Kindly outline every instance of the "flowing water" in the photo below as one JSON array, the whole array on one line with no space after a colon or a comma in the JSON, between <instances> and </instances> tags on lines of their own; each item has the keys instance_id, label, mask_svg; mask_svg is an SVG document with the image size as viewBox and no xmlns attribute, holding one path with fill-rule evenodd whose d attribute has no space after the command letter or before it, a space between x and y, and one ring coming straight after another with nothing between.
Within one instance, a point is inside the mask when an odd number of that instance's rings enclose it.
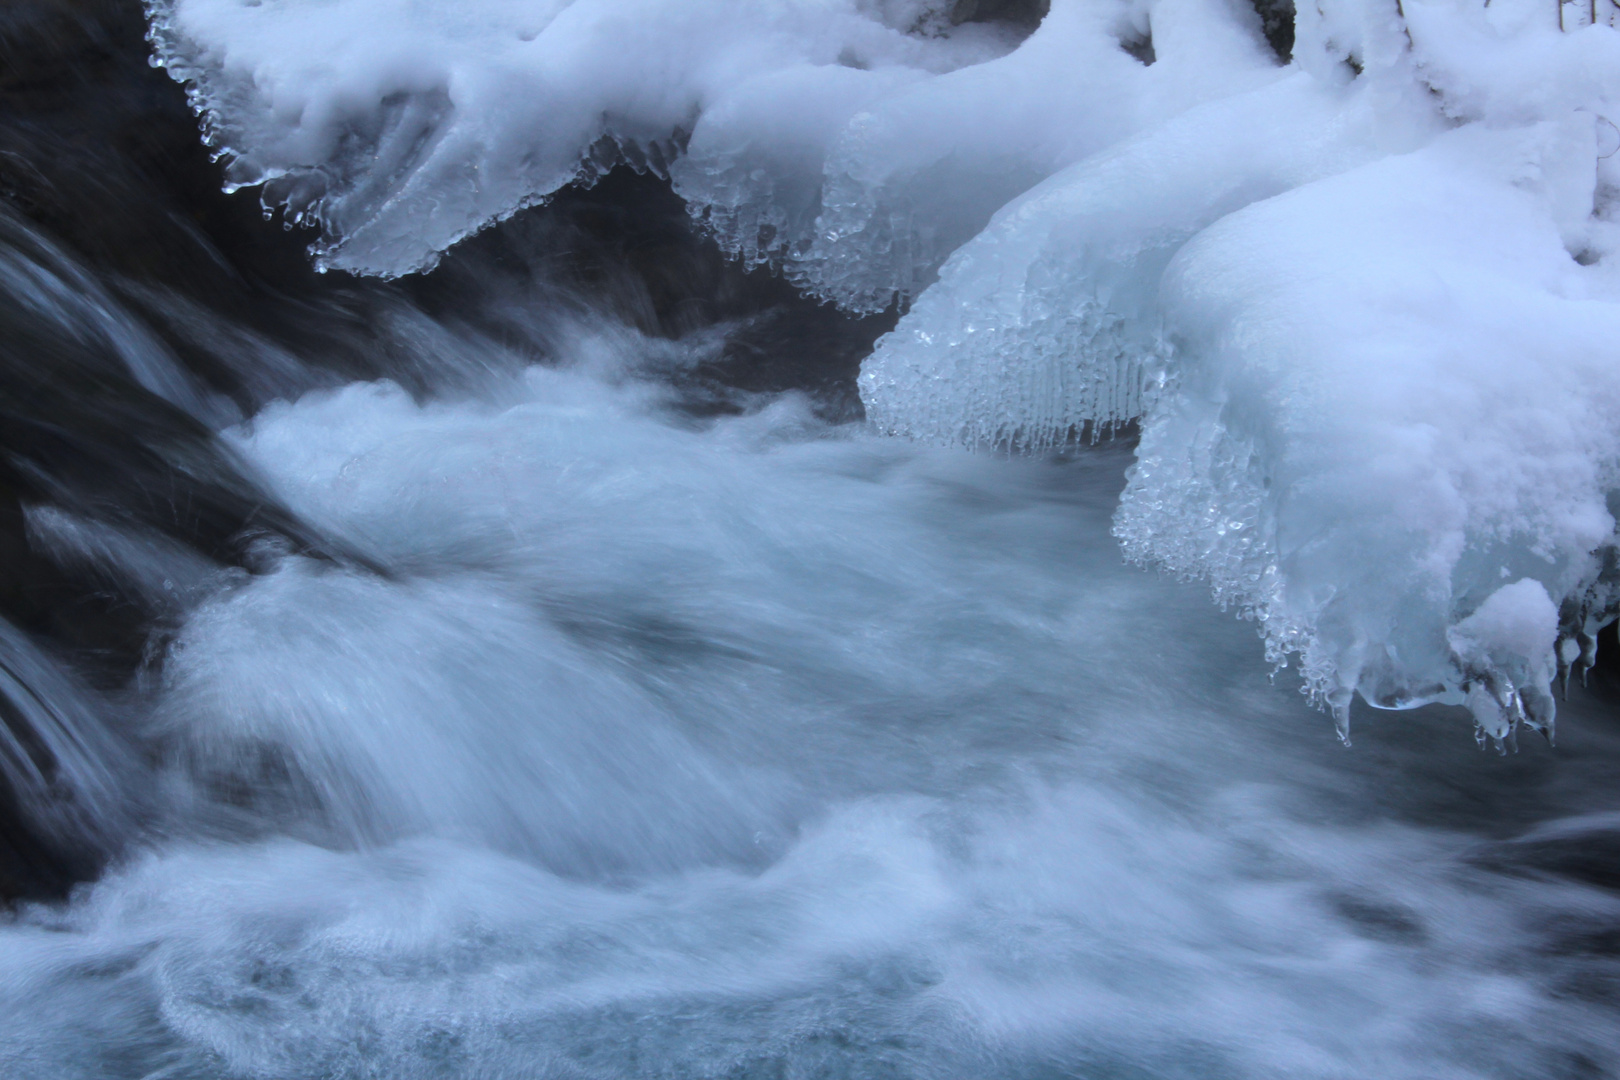
<instances>
[{"instance_id":1,"label":"flowing water","mask_svg":"<svg viewBox=\"0 0 1620 1080\"><path fill-rule=\"evenodd\" d=\"M66 632L0 622L0 840L70 852L67 897L19 902L0 918L0 1075L10 1078L1588 1078L1620 1075L1620 699L1612 674L1597 671L1562 704L1557 746L1526 742L1516 753L1479 752L1463 709L1357 713L1355 746L1344 749L1288 669L1270 677L1253 627L1216 609L1203 588L1128 566L1109 531L1135 448L1128 437L1030 458L925 447L879 436L828 403L826 394L728 390L710 377L726 348L759 322L712 320L680 335L628 327L613 295L536 287L520 311L535 351L390 292L383 360L324 366L165 292L116 291L14 222L8 237L8 461L29 555L13 573L71 572L108 625L136 626L136 660L119 676L65 645ZM179 360L178 338L261 382L232 396L210 393ZM87 486L39 431L66 430L115 493ZM71 373L84 394L17 397L20 371ZM22 400L58 410L21 435ZM160 447L169 473L117 440ZM335 307L296 310L358 332ZM830 330L791 348L843 348Z\"/></svg>"},{"instance_id":2,"label":"flowing water","mask_svg":"<svg viewBox=\"0 0 1620 1080\"><path fill-rule=\"evenodd\" d=\"M1616 819L1598 814L1620 747L1612 710L1577 690L1558 747L1480 755L1456 714L1388 714L1347 752L1284 677L1268 682L1252 630L1211 608L1202 592L1125 566L1107 529L1130 449L1106 445L1039 462L922 449L820 422L794 397L721 421L685 420L656 385L607 377L600 354L594 370L531 369L478 400L417 402L389 383L360 383L269 407L229 436L296 510L389 570L386 575L283 552L260 574L170 570L162 586L207 594L178 628L131 734L151 757L145 837L68 906L24 907L2 933L0 1022L9 1076L1597 1076L1613 1069L1616 897L1563 870L1537 824L1613 847Z\"/></svg>"}]
</instances>

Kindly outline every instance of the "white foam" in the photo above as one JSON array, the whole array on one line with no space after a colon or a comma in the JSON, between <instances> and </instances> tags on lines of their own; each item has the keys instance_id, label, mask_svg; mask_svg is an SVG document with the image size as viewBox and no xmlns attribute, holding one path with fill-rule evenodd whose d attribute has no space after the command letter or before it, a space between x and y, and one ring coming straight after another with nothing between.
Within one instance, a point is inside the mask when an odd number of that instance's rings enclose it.
<instances>
[{"instance_id":1,"label":"white foam","mask_svg":"<svg viewBox=\"0 0 1620 1080\"><path fill-rule=\"evenodd\" d=\"M1364 1067L1393 1078L1494 1076L1504 1060L1516 1075L1551 1076L1572 1053L1606 1063L1613 1052L1600 1009L1547 999L1537 970L1505 969L1496 937L1527 889L1472 893L1447 886L1432 867L1453 865L1458 842L1390 828L1360 833L1243 821L1226 837L1098 794L1068 790L1021 809L981 812L973 835L945 844L936 801L888 799L847 807L804 835L789 856L757 876L720 870L626 891L570 883L480 849L423 840L356 856L283 841L234 848L183 847L128 868L63 917L38 916L3 931L8 950L0 971L4 1056L18 1078L104 1076L107 1060L277 1078L383 1071L394 1076L578 1075L720 1075L752 1066L883 1075L978 1076L990 1061L1005 1075L1038 1076L1053 1064L1153 1068L1188 1076L1215 1067L1239 1076L1336 1077ZM1247 851L1282 863L1267 876L1231 872ZM1614 910L1593 897L1590 917ZM83 1016L70 1030L58 1014Z\"/></svg>"},{"instance_id":2,"label":"white foam","mask_svg":"<svg viewBox=\"0 0 1620 1080\"><path fill-rule=\"evenodd\" d=\"M290 507L390 571L385 576L283 553L277 566L226 581L179 626L136 744L166 775L148 841L67 906L26 910L0 925L0 1070L21 1080L163 1075L468 1077L809 1075L982 1077L1143 1070L1174 1076L1562 1076L1573 1053L1606 1068L1620 1053L1602 1008L1568 989L1607 961L1581 955L1579 937L1612 926L1618 905L1600 890L1488 874L1473 864L1483 834L1604 798L1613 755L1543 757L1559 783L1507 785L1461 740L1345 755L1294 695L1267 684L1256 641L1190 587L1125 566L1108 529L1128 454L1105 448L1063 464L933 448L817 424L798 401L705 425L664 423L656 394L540 369L478 401L419 403L391 384L356 385L272 407L229 436ZM1533 583L1509 581L1462 630L1486 652L1544 638L1548 602ZM1575 943L1549 948L1549 926Z\"/></svg>"}]
</instances>

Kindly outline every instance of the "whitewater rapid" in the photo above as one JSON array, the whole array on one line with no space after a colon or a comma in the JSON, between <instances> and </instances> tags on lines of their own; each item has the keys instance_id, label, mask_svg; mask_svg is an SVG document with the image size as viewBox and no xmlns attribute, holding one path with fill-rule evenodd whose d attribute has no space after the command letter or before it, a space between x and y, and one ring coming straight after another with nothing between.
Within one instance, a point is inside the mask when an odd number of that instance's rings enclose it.
<instances>
[{"instance_id":1,"label":"whitewater rapid","mask_svg":"<svg viewBox=\"0 0 1620 1080\"><path fill-rule=\"evenodd\" d=\"M1594 816L1620 750L1611 707L1577 691L1560 748L1482 755L1443 718L1365 724L1355 752L1344 750L1287 676L1268 681L1252 629L1211 608L1202 591L1125 565L1109 527L1131 448L1108 444L1041 461L923 448L820 422L792 395L748 415L697 421L638 371L635 338L588 342L572 369L530 369L470 399L418 402L389 383L356 384L269 407L228 436L285 502L386 572L269 550L261 574L217 577L179 630L137 732L156 771L154 818L110 871L64 906L24 907L0 929L0 1060L8 1077L1056 1077L1551 1077L1600 1075L1617 1065L1611 939L1620 900L1513 839L1550 818L1602 849L1614 822Z\"/></svg>"}]
</instances>

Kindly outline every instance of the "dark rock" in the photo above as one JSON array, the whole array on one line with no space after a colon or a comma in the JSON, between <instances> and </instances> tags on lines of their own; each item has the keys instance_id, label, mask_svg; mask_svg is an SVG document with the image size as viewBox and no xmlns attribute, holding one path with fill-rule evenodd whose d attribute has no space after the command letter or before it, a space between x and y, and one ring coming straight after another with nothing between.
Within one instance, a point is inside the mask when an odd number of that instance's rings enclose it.
<instances>
[{"instance_id":1,"label":"dark rock","mask_svg":"<svg viewBox=\"0 0 1620 1080\"><path fill-rule=\"evenodd\" d=\"M957 0L951 11L951 22L958 24L970 22L1003 22L1026 27L1034 27L1042 21L1050 11L1050 0Z\"/></svg>"},{"instance_id":2,"label":"dark rock","mask_svg":"<svg viewBox=\"0 0 1620 1080\"><path fill-rule=\"evenodd\" d=\"M1296 12L1294 0L1250 0L1260 19L1262 32L1280 62L1287 64L1291 59L1295 40L1295 22Z\"/></svg>"}]
</instances>

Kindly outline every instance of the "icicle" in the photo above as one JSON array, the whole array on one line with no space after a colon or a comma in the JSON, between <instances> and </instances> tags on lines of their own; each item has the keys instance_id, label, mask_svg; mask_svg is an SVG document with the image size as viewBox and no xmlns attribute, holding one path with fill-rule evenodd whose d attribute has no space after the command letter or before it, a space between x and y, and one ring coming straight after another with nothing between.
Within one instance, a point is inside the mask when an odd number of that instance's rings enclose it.
<instances>
[{"instance_id":1,"label":"icicle","mask_svg":"<svg viewBox=\"0 0 1620 1080\"><path fill-rule=\"evenodd\" d=\"M1350 688L1340 687L1328 693L1327 699L1334 721L1337 735L1342 744L1346 747L1352 746L1350 735L1350 708L1354 693Z\"/></svg>"},{"instance_id":2,"label":"icicle","mask_svg":"<svg viewBox=\"0 0 1620 1080\"><path fill-rule=\"evenodd\" d=\"M1506 754L1506 742L1516 725L1517 713L1516 697L1510 684L1490 685L1497 681L1489 675L1471 681L1467 687L1466 706L1474 717L1476 742L1483 749L1488 738L1502 754Z\"/></svg>"},{"instance_id":3,"label":"icicle","mask_svg":"<svg viewBox=\"0 0 1620 1080\"><path fill-rule=\"evenodd\" d=\"M1566 634L1560 636L1556 649L1558 676L1561 682L1563 698L1567 703L1570 677L1574 665L1581 655L1581 647L1573 634Z\"/></svg>"},{"instance_id":4,"label":"icicle","mask_svg":"<svg viewBox=\"0 0 1620 1080\"><path fill-rule=\"evenodd\" d=\"M1551 746L1555 744L1556 703L1549 689L1537 683L1532 683L1519 693L1526 724L1543 735Z\"/></svg>"}]
</instances>

